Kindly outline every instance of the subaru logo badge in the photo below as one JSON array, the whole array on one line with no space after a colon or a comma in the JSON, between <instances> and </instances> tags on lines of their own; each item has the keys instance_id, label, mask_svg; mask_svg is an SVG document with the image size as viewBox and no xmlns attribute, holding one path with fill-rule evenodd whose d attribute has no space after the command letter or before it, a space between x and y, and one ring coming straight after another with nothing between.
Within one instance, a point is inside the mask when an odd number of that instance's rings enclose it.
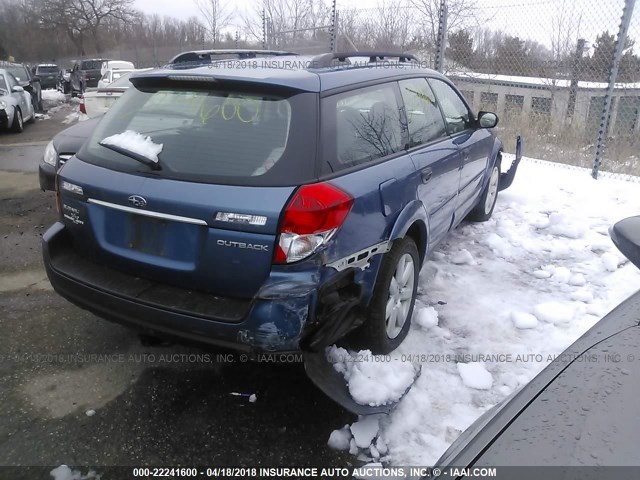
<instances>
[{"instance_id":1,"label":"subaru logo badge","mask_svg":"<svg viewBox=\"0 0 640 480\"><path fill-rule=\"evenodd\" d=\"M128 197L128 201L135 207L140 208L145 208L147 204L147 201L142 196L136 195L132 195Z\"/></svg>"}]
</instances>

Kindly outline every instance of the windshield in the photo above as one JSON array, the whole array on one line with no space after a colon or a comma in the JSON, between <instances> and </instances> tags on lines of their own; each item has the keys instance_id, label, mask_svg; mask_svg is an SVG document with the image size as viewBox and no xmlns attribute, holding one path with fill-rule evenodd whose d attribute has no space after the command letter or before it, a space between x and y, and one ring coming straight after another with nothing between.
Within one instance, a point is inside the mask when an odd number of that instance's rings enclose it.
<instances>
[{"instance_id":1,"label":"windshield","mask_svg":"<svg viewBox=\"0 0 640 480\"><path fill-rule=\"evenodd\" d=\"M100 60L89 60L85 61L82 61L80 67L81 70L97 70L101 68L102 61Z\"/></svg>"},{"instance_id":2,"label":"windshield","mask_svg":"<svg viewBox=\"0 0 640 480\"><path fill-rule=\"evenodd\" d=\"M126 75L127 75L131 72L126 71L122 71L116 70L112 72L112 77L114 81L115 81Z\"/></svg>"},{"instance_id":3,"label":"windshield","mask_svg":"<svg viewBox=\"0 0 640 480\"><path fill-rule=\"evenodd\" d=\"M114 78L118 79L109 84L109 88L115 87L128 88L131 86L131 81L130 83L129 78L131 74L131 72L120 74L117 78L115 75L115 71L114 74Z\"/></svg>"},{"instance_id":4,"label":"windshield","mask_svg":"<svg viewBox=\"0 0 640 480\"><path fill-rule=\"evenodd\" d=\"M28 80L25 69L23 67L19 66L20 67L7 67L6 70L14 76L18 82L23 82L27 80Z\"/></svg>"},{"instance_id":5,"label":"windshield","mask_svg":"<svg viewBox=\"0 0 640 480\"><path fill-rule=\"evenodd\" d=\"M177 179L210 180L226 183L260 183L258 177L265 177L265 181L281 183L299 174L308 179L313 173L313 163L309 168L308 161L314 157L308 153L302 156L290 153L297 148L304 148L299 139L292 141L292 126L296 115L302 115L306 110L299 105L310 95L302 94L286 98L279 96L232 91L183 90L165 89L141 91L131 86L122 98L107 112L83 150L88 160L109 168L140 171L140 164L122 151L127 147L120 142L121 152L115 151L99 144L106 138L121 134L125 137L138 134L160 149L157 159L160 170L159 175ZM293 161L297 164L292 169L285 166Z\"/></svg>"},{"instance_id":6,"label":"windshield","mask_svg":"<svg viewBox=\"0 0 640 480\"><path fill-rule=\"evenodd\" d=\"M4 75L0 74L0 90L5 91L5 92L9 90L8 89L6 85L6 81L5 80Z\"/></svg>"},{"instance_id":7,"label":"windshield","mask_svg":"<svg viewBox=\"0 0 640 480\"><path fill-rule=\"evenodd\" d=\"M36 70L38 74L45 73L57 73L58 71L58 67L56 66L39 66Z\"/></svg>"}]
</instances>

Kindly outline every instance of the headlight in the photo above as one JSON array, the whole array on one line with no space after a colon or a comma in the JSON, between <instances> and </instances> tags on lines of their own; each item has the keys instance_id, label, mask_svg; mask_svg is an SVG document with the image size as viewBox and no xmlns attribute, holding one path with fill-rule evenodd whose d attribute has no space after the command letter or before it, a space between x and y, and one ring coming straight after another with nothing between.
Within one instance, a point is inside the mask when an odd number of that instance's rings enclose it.
<instances>
[{"instance_id":1,"label":"headlight","mask_svg":"<svg viewBox=\"0 0 640 480\"><path fill-rule=\"evenodd\" d=\"M5 109L7 106L6 102L2 101L0 101L0 109Z\"/></svg>"},{"instance_id":2,"label":"headlight","mask_svg":"<svg viewBox=\"0 0 640 480\"><path fill-rule=\"evenodd\" d=\"M47 144L47 145L44 152L44 162L54 167L56 167L58 157L57 152L54 146L52 141Z\"/></svg>"}]
</instances>

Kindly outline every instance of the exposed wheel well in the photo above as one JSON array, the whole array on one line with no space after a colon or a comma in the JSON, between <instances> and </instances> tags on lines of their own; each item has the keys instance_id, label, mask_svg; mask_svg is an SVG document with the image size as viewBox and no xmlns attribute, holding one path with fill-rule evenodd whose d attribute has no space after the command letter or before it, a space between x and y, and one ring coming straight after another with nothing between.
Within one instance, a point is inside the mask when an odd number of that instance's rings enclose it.
<instances>
[{"instance_id":1,"label":"exposed wheel well","mask_svg":"<svg viewBox=\"0 0 640 480\"><path fill-rule=\"evenodd\" d=\"M417 247L420 259L420 264L421 266L424 262L426 254L426 246L427 238L426 229L423 223L418 220L411 225L406 234L409 237L413 239Z\"/></svg>"}]
</instances>

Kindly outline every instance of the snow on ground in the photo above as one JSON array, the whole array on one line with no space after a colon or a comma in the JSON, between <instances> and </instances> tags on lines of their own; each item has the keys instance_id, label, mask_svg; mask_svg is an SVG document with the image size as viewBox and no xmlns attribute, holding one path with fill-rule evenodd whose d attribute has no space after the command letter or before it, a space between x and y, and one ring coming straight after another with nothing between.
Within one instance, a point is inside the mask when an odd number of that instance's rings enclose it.
<instances>
[{"instance_id":1,"label":"snow on ground","mask_svg":"<svg viewBox=\"0 0 640 480\"><path fill-rule=\"evenodd\" d=\"M432 465L463 430L485 411L528 382L553 359L609 311L640 287L640 272L619 253L608 236L608 228L617 220L640 213L640 184L613 178L591 179L589 171L524 158L512 187L500 193L492 220L481 224L461 224L429 259L422 270L411 331L405 341L391 356L395 360L422 363L422 373L410 391L388 417L375 416L356 443L354 430L362 430L362 420L333 432L329 443L332 448L348 450L362 461L377 461L398 465ZM360 368L388 368L383 362ZM367 370L370 378L376 378L374 370ZM506 155L505 165L514 157Z\"/></svg>"},{"instance_id":2,"label":"snow on ground","mask_svg":"<svg viewBox=\"0 0 640 480\"><path fill-rule=\"evenodd\" d=\"M54 105L62 103L67 101L67 95L57 90L53 89L45 89L47 90L42 90L41 94L43 102Z\"/></svg>"},{"instance_id":3,"label":"snow on ground","mask_svg":"<svg viewBox=\"0 0 640 480\"><path fill-rule=\"evenodd\" d=\"M158 164L158 159L157 155L160 154L163 148L163 144L158 144L154 143L151 137L143 135L137 132L130 130L125 130L127 131L104 138L100 143L102 145L109 145L125 149L144 157Z\"/></svg>"},{"instance_id":4,"label":"snow on ground","mask_svg":"<svg viewBox=\"0 0 640 480\"><path fill-rule=\"evenodd\" d=\"M100 480L100 475L93 470L89 470L86 475L82 475L81 471L72 469L66 465L61 465L50 471L50 475L53 480Z\"/></svg>"},{"instance_id":5,"label":"snow on ground","mask_svg":"<svg viewBox=\"0 0 640 480\"><path fill-rule=\"evenodd\" d=\"M385 405L399 400L412 382L417 373L412 362L403 362L398 359L380 364L373 361L362 361L362 359L368 359L373 356L370 350L364 351L355 356L350 354L346 349L334 346L327 349L327 359L332 363L335 370L342 373L348 385L349 391L353 399L359 404L375 406Z\"/></svg>"},{"instance_id":6,"label":"snow on ground","mask_svg":"<svg viewBox=\"0 0 640 480\"><path fill-rule=\"evenodd\" d=\"M89 119L89 116L85 114L78 111L73 111L65 117L65 118L62 122L62 123L67 124L78 122L85 121Z\"/></svg>"}]
</instances>

